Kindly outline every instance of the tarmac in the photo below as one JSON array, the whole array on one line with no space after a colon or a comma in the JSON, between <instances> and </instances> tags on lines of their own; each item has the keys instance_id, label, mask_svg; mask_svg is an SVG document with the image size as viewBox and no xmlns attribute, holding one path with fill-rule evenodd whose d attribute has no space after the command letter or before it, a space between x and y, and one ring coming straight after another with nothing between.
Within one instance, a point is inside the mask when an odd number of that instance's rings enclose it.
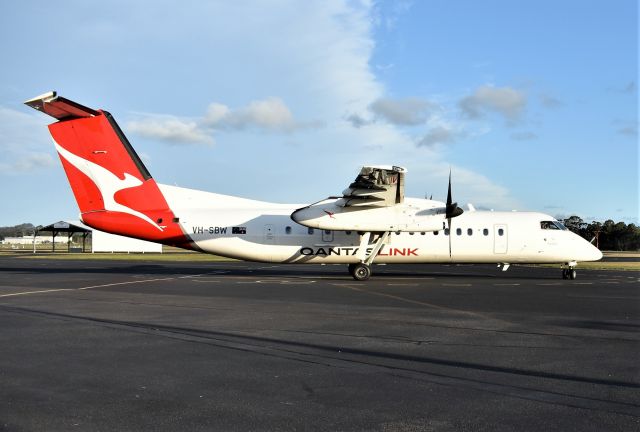
<instances>
[{"instance_id":1,"label":"tarmac","mask_svg":"<svg viewBox=\"0 0 640 432\"><path fill-rule=\"evenodd\" d=\"M569 431L639 430L640 424L640 281L638 272L579 270L577 280L562 280L559 268L513 266L505 273L493 266L390 265L374 267L372 280L357 283L348 275L346 266L283 265L230 262L217 263L88 261L0 257L0 431L276 431L310 430L371 431Z\"/></svg>"}]
</instances>

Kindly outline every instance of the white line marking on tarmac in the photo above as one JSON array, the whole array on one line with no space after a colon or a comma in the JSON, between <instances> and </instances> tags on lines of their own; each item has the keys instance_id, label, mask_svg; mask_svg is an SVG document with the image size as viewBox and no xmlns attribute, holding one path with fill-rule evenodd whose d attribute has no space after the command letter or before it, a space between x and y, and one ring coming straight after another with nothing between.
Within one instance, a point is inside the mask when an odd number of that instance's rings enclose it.
<instances>
[{"instance_id":1,"label":"white line marking on tarmac","mask_svg":"<svg viewBox=\"0 0 640 432\"><path fill-rule=\"evenodd\" d=\"M171 280L176 279L174 276L169 278L161 278L141 280L135 281L119 282L115 283L98 285L78 288L74 289L76 290L84 290L107 287L123 285L140 283L151 282ZM69 290L75 290L71 289Z\"/></svg>"},{"instance_id":2,"label":"white line marking on tarmac","mask_svg":"<svg viewBox=\"0 0 640 432\"><path fill-rule=\"evenodd\" d=\"M497 286L520 286L520 284L518 283L495 283L492 285Z\"/></svg>"},{"instance_id":3,"label":"white line marking on tarmac","mask_svg":"<svg viewBox=\"0 0 640 432\"><path fill-rule=\"evenodd\" d=\"M55 292L64 291L69 291L74 289L57 289L45 290L33 291L14 293L0 295L0 298L8 297L25 295L43 293Z\"/></svg>"},{"instance_id":4,"label":"white line marking on tarmac","mask_svg":"<svg viewBox=\"0 0 640 432\"><path fill-rule=\"evenodd\" d=\"M377 296L388 298L411 304L415 304L429 307L437 309L449 310L453 310L457 312L472 314L473 313L458 310L425 302L414 300L409 299L402 297L390 294L382 293L359 288L355 286L357 284L339 284L335 283L331 285L345 288L362 293Z\"/></svg>"},{"instance_id":5,"label":"white line marking on tarmac","mask_svg":"<svg viewBox=\"0 0 640 432\"><path fill-rule=\"evenodd\" d=\"M129 281L106 284L75 288L64 288L44 290L30 291L6 294L0 295L0 298L21 296L26 295L46 293L68 291L72 291L85 290L108 287L114 286L135 284L151 282L163 281L179 279L185 279L183 278L193 277L193 275L188 276L184 276L164 278L160 278L140 280Z\"/></svg>"},{"instance_id":6,"label":"white line marking on tarmac","mask_svg":"<svg viewBox=\"0 0 640 432\"><path fill-rule=\"evenodd\" d=\"M462 284L448 283L444 283L441 285L446 286L472 286L472 284Z\"/></svg>"}]
</instances>

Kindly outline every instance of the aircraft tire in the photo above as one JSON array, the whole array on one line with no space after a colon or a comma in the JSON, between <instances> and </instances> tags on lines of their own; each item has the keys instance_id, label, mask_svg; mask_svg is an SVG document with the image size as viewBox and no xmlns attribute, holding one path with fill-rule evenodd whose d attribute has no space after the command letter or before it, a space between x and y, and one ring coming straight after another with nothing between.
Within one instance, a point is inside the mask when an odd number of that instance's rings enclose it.
<instances>
[{"instance_id":1,"label":"aircraft tire","mask_svg":"<svg viewBox=\"0 0 640 432\"><path fill-rule=\"evenodd\" d=\"M577 276L577 274L576 270L572 269L571 269L569 270L568 271L568 278L571 280L575 280Z\"/></svg>"},{"instance_id":2,"label":"aircraft tire","mask_svg":"<svg viewBox=\"0 0 640 432\"><path fill-rule=\"evenodd\" d=\"M562 272L562 277L565 281L566 280L569 278L568 271L567 269L563 269Z\"/></svg>"},{"instance_id":3,"label":"aircraft tire","mask_svg":"<svg viewBox=\"0 0 640 432\"><path fill-rule=\"evenodd\" d=\"M355 264L354 269L352 273L353 278L358 281L365 281L369 279L371 275L371 268L367 265L363 263L357 263L359 264Z\"/></svg>"}]
</instances>

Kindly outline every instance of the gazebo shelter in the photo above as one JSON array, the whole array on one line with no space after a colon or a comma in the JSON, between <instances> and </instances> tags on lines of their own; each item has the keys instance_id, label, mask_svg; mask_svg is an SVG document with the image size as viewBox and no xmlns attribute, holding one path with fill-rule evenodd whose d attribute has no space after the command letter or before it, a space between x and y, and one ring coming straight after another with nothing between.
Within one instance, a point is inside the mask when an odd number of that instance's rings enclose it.
<instances>
[{"instance_id":1,"label":"gazebo shelter","mask_svg":"<svg viewBox=\"0 0 640 432\"><path fill-rule=\"evenodd\" d=\"M67 233L67 250L68 252L71 238L74 234L81 233L82 235L82 252L85 252L86 237L93 231L89 229L82 227L64 221L61 221L42 227L36 230L36 233L45 232L51 232L53 238L52 245L52 251L55 252L55 237L63 233Z\"/></svg>"}]
</instances>

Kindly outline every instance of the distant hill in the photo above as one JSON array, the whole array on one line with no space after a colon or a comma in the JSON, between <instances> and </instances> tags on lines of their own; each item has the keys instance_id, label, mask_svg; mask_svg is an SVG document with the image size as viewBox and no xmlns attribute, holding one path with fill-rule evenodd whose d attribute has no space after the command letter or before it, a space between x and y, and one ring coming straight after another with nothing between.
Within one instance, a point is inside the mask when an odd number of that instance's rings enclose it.
<instances>
[{"instance_id":1,"label":"distant hill","mask_svg":"<svg viewBox=\"0 0 640 432\"><path fill-rule=\"evenodd\" d=\"M25 223L19 225L8 227L0 227L0 240L2 240L6 237L18 237L26 235L33 235L35 227L32 223Z\"/></svg>"}]
</instances>

